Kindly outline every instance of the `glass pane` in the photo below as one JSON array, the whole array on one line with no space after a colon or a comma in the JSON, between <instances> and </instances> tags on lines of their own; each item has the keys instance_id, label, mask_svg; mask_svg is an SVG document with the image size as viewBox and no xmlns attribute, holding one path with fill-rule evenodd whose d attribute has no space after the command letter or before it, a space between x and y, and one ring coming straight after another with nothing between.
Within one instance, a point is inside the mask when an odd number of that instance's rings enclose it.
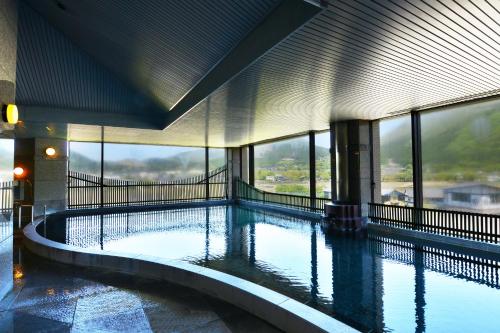
<instances>
[{"instance_id":1,"label":"glass pane","mask_svg":"<svg viewBox=\"0 0 500 333\"><path fill-rule=\"evenodd\" d=\"M210 148L209 151L209 170L213 170L223 166L226 164L225 157L225 149L223 148Z\"/></svg>"},{"instance_id":2,"label":"glass pane","mask_svg":"<svg viewBox=\"0 0 500 333\"><path fill-rule=\"evenodd\" d=\"M87 174L96 176L100 176L100 172L101 147L101 143L77 142L69 142L70 149L69 166L69 171L79 172Z\"/></svg>"},{"instance_id":3,"label":"glass pane","mask_svg":"<svg viewBox=\"0 0 500 333\"><path fill-rule=\"evenodd\" d=\"M281 193L301 195L309 195L309 141L307 136L265 144L256 145L254 149L255 157L255 183L257 188L267 191Z\"/></svg>"},{"instance_id":4,"label":"glass pane","mask_svg":"<svg viewBox=\"0 0 500 333\"><path fill-rule=\"evenodd\" d=\"M14 156L14 139L0 139L0 182L5 182L13 180Z\"/></svg>"},{"instance_id":5,"label":"glass pane","mask_svg":"<svg viewBox=\"0 0 500 333\"><path fill-rule=\"evenodd\" d=\"M404 116L380 121L380 147L381 169L381 191L382 203L396 205L409 206L413 206L413 189L412 152L411 129L411 116Z\"/></svg>"},{"instance_id":6,"label":"glass pane","mask_svg":"<svg viewBox=\"0 0 500 333\"><path fill-rule=\"evenodd\" d=\"M164 146L141 145L127 144L105 144L104 151L104 172L106 178L133 180L154 181L166 181L183 179L202 174L205 172L205 152L203 148Z\"/></svg>"},{"instance_id":7,"label":"glass pane","mask_svg":"<svg viewBox=\"0 0 500 333\"><path fill-rule=\"evenodd\" d=\"M331 184L330 153L330 134L331 133L327 132L315 134L315 142L316 176L316 196L322 198L331 198Z\"/></svg>"},{"instance_id":8,"label":"glass pane","mask_svg":"<svg viewBox=\"0 0 500 333\"><path fill-rule=\"evenodd\" d=\"M463 106L447 110L422 113L421 119L422 133L423 174L424 182L423 187L425 207L455 210L461 210L496 214L500 213L500 102L488 102L482 104Z\"/></svg>"}]
</instances>

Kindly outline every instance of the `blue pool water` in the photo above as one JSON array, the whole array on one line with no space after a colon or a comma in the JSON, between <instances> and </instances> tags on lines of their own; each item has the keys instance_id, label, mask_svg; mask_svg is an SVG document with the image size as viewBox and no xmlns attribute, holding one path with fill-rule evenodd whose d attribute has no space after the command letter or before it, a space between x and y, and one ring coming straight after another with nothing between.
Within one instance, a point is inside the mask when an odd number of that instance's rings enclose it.
<instances>
[{"instance_id":1,"label":"blue pool water","mask_svg":"<svg viewBox=\"0 0 500 333\"><path fill-rule=\"evenodd\" d=\"M234 206L217 206L208 208L197 208L73 217L49 220L47 237L60 242L83 247L142 254L182 260L238 276L287 295L324 312L363 331L382 332L498 332L500 325L500 262L370 234L366 239L332 236L316 221Z\"/></svg>"}]
</instances>

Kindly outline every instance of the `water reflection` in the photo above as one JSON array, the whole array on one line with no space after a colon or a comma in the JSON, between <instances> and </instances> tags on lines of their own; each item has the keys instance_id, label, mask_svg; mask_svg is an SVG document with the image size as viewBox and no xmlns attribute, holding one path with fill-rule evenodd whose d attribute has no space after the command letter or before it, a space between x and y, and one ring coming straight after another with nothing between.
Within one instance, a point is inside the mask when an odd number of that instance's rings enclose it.
<instances>
[{"instance_id":1,"label":"water reflection","mask_svg":"<svg viewBox=\"0 0 500 333\"><path fill-rule=\"evenodd\" d=\"M318 222L229 206L214 207L183 210L156 211L67 218L66 223L49 222L47 228L50 238L78 246L100 248L107 250L130 252L184 260L238 276L285 294L331 315L364 331L412 331L416 332L437 331L495 331L500 321L495 310L500 304L500 262L372 235L365 240L331 236L325 233ZM478 308L477 304L489 304Z\"/></svg>"}]
</instances>

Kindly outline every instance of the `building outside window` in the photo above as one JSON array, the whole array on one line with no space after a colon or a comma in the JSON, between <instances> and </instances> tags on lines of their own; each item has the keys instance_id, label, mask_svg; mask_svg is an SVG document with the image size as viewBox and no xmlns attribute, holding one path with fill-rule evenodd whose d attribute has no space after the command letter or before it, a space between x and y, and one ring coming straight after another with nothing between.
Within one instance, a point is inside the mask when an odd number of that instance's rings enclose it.
<instances>
[{"instance_id":1,"label":"building outside window","mask_svg":"<svg viewBox=\"0 0 500 333\"><path fill-rule=\"evenodd\" d=\"M411 121L410 116L403 116L380 121L380 141L381 175L381 193L382 203L403 206L413 206L413 187L412 154L411 127Z\"/></svg>"},{"instance_id":2,"label":"building outside window","mask_svg":"<svg viewBox=\"0 0 500 333\"><path fill-rule=\"evenodd\" d=\"M496 199L500 194L500 156L497 151L500 146L500 103L494 101L473 105L466 105L442 111L425 112L421 113L422 140L422 159L424 206L430 208L457 210L496 214L500 213L500 205Z\"/></svg>"}]
</instances>

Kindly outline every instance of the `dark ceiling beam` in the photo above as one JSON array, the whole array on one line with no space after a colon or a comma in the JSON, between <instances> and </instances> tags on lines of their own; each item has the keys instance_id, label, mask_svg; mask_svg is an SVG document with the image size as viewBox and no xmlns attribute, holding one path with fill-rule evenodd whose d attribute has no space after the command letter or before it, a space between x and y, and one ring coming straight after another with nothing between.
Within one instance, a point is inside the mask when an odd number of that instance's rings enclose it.
<instances>
[{"instance_id":1,"label":"dark ceiling beam","mask_svg":"<svg viewBox=\"0 0 500 333\"><path fill-rule=\"evenodd\" d=\"M225 83L252 64L279 43L314 17L324 9L323 7L313 1L297 0L283 0L270 14L202 78L181 100L177 102L167 114L164 126L168 127L172 124Z\"/></svg>"},{"instance_id":2,"label":"dark ceiling beam","mask_svg":"<svg viewBox=\"0 0 500 333\"><path fill-rule=\"evenodd\" d=\"M145 111L144 114L122 113L62 108L58 107L34 106L28 106L18 105L19 113L19 120L26 122L45 122L90 125L122 127L142 129L163 130L164 115L155 115Z\"/></svg>"}]
</instances>

